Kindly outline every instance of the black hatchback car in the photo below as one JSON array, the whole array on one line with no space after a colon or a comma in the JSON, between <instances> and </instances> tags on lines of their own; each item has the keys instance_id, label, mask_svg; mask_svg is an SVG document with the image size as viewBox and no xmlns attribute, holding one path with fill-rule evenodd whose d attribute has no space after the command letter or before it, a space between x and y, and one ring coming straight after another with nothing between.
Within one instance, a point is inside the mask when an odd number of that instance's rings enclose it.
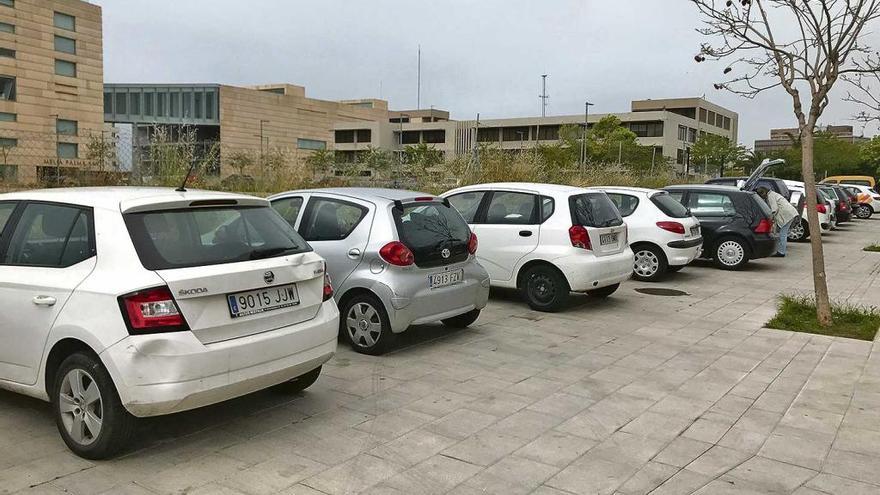
<instances>
[{"instance_id":1,"label":"black hatchback car","mask_svg":"<svg viewBox=\"0 0 880 495\"><path fill-rule=\"evenodd\" d=\"M765 187L769 190L775 191L787 199L791 200L792 192L788 188L784 180L772 177L759 177L749 190L755 191L760 187ZM707 180L705 184L724 185L741 187L750 177L719 177Z\"/></svg>"},{"instance_id":2,"label":"black hatchback car","mask_svg":"<svg viewBox=\"0 0 880 495\"><path fill-rule=\"evenodd\" d=\"M771 256L775 253L778 236L774 231L771 211L768 205L754 192L741 190L734 187L713 185L678 185L664 188L671 196L680 201L700 221L704 242L703 256L714 260L717 267L728 270L736 270L742 268L750 260Z\"/></svg>"}]
</instances>

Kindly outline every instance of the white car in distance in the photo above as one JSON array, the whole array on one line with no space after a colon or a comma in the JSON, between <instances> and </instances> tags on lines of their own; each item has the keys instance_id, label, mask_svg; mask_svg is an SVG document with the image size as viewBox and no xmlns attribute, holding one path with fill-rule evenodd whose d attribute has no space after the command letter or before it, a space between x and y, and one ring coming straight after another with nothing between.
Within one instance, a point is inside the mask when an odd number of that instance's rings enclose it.
<instances>
[{"instance_id":1,"label":"white car in distance","mask_svg":"<svg viewBox=\"0 0 880 495\"><path fill-rule=\"evenodd\" d=\"M699 221L682 205L665 191L632 187L597 187L589 189L603 190L619 210L628 228L630 246L634 254L633 278L644 281L657 281L669 272L678 272L701 254L703 240Z\"/></svg>"},{"instance_id":2,"label":"white car in distance","mask_svg":"<svg viewBox=\"0 0 880 495\"><path fill-rule=\"evenodd\" d=\"M628 246L626 226L610 199L600 191L561 185L526 183L488 183L458 188L443 194L459 211L480 240L480 247L476 254L478 261L487 269L492 286L518 289L531 308L540 311L557 311L563 309L571 292L583 292L595 297L607 297L617 290L621 282L629 278L632 272L632 252Z\"/></svg>"},{"instance_id":3,"label":"white car in distance","mask_svg":"<svg viewBox=\"0 0 880 495\"><path fill-rule=\"evenodd\" d=\"M202 407L286 382L294 392L310 386L336 350L339 316L323 260L262 198L234 194L129 187L25 191L0 195L0 341L0 387L51 402L59 433L72 452L90 459L106 458L124 448L138 417L156 416Z\"/></svg>"}]
</instances>

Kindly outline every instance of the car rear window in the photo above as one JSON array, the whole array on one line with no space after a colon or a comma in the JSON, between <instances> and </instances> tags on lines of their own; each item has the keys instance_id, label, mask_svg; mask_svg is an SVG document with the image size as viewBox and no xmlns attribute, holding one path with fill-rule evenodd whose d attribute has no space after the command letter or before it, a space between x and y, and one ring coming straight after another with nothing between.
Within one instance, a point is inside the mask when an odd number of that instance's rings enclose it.
<instances>
[{"instance_id":1,"label":"car rear window","mask_svg":"<svg viewBox=\"0 0 880 495\"><path fill-rule=\"evenodd\" d=\"M623 224L623 219L614 204L605 193L587 193L569 197L569 203L573 224L590 227L604 227L617 226Z\"/></svg>"},{"instance_id":2,"label":"car rear window","mask_svg":"<svg viewBox=\"0 0 880 495\"><path fill-rule=\"evenodd\" d=\"M686 207L668 193L659 193L650 197L650 199L655 206L668 216L672 218L687 218L690 214Z\"/></svg>"},{"instance_id":3,"label":"car rear window","mask_svg":"<svg viewBox=\"0 0 880 495\"><path fill-rule=\"evenodd\" d=\"M131 213L123 216L139 257L144 267L151 270L161 270L237 262L293 254L311 249L298 233L271 207L243 207L232 206Z\"/></svg>"},{"instance_id":4,"label":"car rear window","mask_svg":"<svg viewBox=\"0 0 880 495\"><path fill-rule=\"evenodd\" d=\"M470 228L455 208L438 202L419 203L404 204L402 209L396 207L392 209L400 240L413 252L415 263L419 266L436 266L465 259L468 257L467 246L470 236ZM442 249L450 249L450 257L442 257Z\"/></svg>"}]
</instances>

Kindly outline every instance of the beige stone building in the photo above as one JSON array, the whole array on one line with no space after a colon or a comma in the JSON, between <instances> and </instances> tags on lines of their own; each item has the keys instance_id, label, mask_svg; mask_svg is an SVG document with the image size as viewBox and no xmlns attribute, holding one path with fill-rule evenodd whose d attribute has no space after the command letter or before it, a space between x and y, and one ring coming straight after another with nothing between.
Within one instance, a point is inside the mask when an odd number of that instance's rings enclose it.
<instances>
[{"instance_id":1,"label":"beige stone building","mask_svg":"<svg viewBox=\"0 0 880 495\"><path fill-rule=\"evenodd\" d=\"M78 0L0 0L0 175L4 180L30 183L63 175L69 168L83 166L84 150L89 136L104 131L101 104L103 88L102 18L100 7Z\"/></svg>"}]
</instances>

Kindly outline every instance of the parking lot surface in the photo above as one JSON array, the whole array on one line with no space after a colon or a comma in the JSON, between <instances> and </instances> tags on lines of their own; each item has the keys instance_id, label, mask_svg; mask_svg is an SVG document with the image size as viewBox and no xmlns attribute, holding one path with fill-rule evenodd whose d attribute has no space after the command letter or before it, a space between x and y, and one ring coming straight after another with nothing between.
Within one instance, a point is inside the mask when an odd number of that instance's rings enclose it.
<instances>
[{"instance_id":1,"label":"parking lot surface","mask_svg":"<svg viewBox=\"0 0 880 495\"><path fill-rule=\"evenodd\" d=\"M741 272L723 272L701 262L657 284L627 282L607 301L576 296L568 310L557 314L534 313L511 292L496 291L475 326L454 332L439 325L419 326L402 335L393 353L380 357L361 356L342 346L314 387L296 396L272 389L209 408L144 421L134 448L118 460L90 462L68 453L54 426L48 404L0 391L0 493L95 494L430 494L703 494L795 493L799 495L880 493L880 344L761 328L773 314L778 293L811 290L809 245L790 245L788 258L756 260ZM862 252L862 247L878 240L880 219L851 224L827 236L825 245L830 292L837 300L880 306L880 254ZM636 292L645 287L676 289L680 295L655 295Z\"/></svg>"}]
</instances>

